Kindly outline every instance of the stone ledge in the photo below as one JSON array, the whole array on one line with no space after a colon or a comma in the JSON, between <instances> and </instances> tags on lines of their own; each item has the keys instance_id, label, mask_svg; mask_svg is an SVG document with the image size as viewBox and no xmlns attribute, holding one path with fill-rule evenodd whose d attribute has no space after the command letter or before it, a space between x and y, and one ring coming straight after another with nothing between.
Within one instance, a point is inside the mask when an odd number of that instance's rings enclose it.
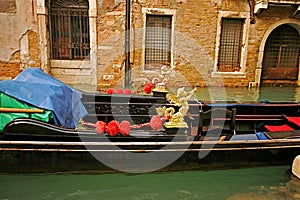
<instances>
[{"instance_id":1,"label":"stone ledge","mask_svg":"<svg viewBox=\"0 0 300 200\"><path fill-rule=\"evenodd\" d=\"M5 80L12 80L12 78L10 77L0 76L0 81Z\"/></svg>"}]
</instances>

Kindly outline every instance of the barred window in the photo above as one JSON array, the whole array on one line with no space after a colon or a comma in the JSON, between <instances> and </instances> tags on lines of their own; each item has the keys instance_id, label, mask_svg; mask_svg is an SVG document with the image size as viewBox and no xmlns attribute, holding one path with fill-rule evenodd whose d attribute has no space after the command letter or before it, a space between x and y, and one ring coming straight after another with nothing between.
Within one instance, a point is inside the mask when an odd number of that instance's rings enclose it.
<instances>
[{"instance_id":1,"label":"barred window","mask_svg":"<svg viewBox=\"0 0 300 200\"><path fill-rule=\"evenodd\" d=\"M88 4L88 0L51 0L49 6L50 26L51 54L51 59L72 60L81 60L89 58L90 47L89 28Z\"/></svg>"},{"instance_id":2,"label":"barred window","mask_svg":"<svg viewBox=\"0 0 300 200\"><path fill-rule=\"evenodd\" d=\"M283 24L285 25L281 25L274 30L272 32L268 38L265 45L263 63L263 67L262 80L272 80L276 79L287 80L297 80L298 78L299 63L300 47L300 40L299 33L296 29L289 25Z\"/></svg>"},{"instance_id":3,"label":"barred window","mask_svg":"<svg viewBox=\"0 0 300 200\"><path fill-rule=\"evenodd\" d=\"M244 19L228 18L223 18L222 21L221 29L220 46L218 57L218 62L217 66L219 72L239 72L241 69L240 63L241 61L241 55L243 36L243 26L245 22L245 20Z\"/></svg>"},{"instance_id":4,"label":"barred window","mask_svg":"<svg viewBox=\"0 0 300 200\"><path fill-rule=\"evenodd\" d=\"M161 65L170 65L171 61L171 33L172 15L156 15L146 14L146 28L145 51L145 70L154 70L161 67Z\"/></svg>"}]
</instances>

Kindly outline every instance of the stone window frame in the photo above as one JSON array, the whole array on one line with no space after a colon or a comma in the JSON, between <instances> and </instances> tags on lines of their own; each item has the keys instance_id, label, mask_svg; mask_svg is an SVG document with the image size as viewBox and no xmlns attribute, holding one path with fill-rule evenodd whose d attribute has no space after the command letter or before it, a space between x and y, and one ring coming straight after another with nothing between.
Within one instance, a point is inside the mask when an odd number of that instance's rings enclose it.
<instances>
[{"instance_id":1,"label":"stone window frame","mask_svg":"<svg viewBox=\"0 0 300 200\"><path fill-rule=\"evenodd\" d=\"M171 56L170 67L174 67L174 46L175 30L174 32L175 26L176 14L176 10L172 9L154 8L142 8L143 20L143 29L144 29L143 33L142 48L141 73L143 73L147 75L156 75L160 72L153 70L149 70L145 69L145 49L146 43L145 45L146 39L146 18L147 14L156 15L168 15L172 16L171 29Z\"/></svg>"},{"instance_id":2,"label":"stone window frame","mask_svg":"<svg viewBox=\"0 0 300 200\"><path fill-rule=\"evenodd\" d=\"M264 66L262 66L264 54L264 50L265 48L266 42L272 32L279 26L285 24L289 25L293 27L299 31L300 34L300 22L298 21L300 20L288 18L290 19L283 19L276 22L269 26L269 27L264 34L259 47L258 53L258 57L256 65L255 74L255 78L254 82L250 82L249 85L251 84L251 85L259 87L261 85L262 67ZM297 85L300 86L300 69L299 71Z\"/></svg>"},{"instance_id":3,"label":"stone window frame","mask_svg":"<svg viewBox=\"0 0 300 200\"><path fill-rule=\"evenodd\" d=\"M90 41L88 7L88 0L78 0L76 1L72 0L72 2L64 0L64 1L55 2L49 1L51 2L48 9L49 11L49 35L51 49L50 53L51 59L64 60L89 60L90 52Z\"/></svg>"},{"instance_id":4,"label":"stone window frame","mask_svg":"<svg viewBox=\"0 0 300 200\"><path fill-rule=\"evenodd\" d=\"M215 50L214 69L213 67L212 77L226 77L241 78L245 78L246 76L246 72L245 74L246 68L247 52L248 44L248 40L250 21L250 14L247 12L242 12L224 11L220 11L218 15L216 41ZM219 72L217 67L218 61L219 50L221 35L221 27L222 19L225 18L231 18L244 19L245 21L243 29L242 43L241 56L240 66L241 68L239 72Z\"/></svg>"},{"instance_id":5,"label":"stone window frame","mask_svg":"<svg viewBox=\"0 0 300 200\"><path fill-rule=\"evenodd\" d=\"M146 15L146 25L147 23L146 31L146 35L145 42L146 46L145 51L145 69L150 70L151 70L152 67L155 71L155 65L162 66L160 65L164 64L168 66L170 65L171 55L170 49L171 47L171 32L172 20L172 16L168 15Z\"/></svg>"},{"instance_id":6,"label":"stone window frame","mask_svg":"<svg viewBox=\"0 0 300 200\"><path fill-rule=\"evenodd\" d=\"M48 29L47 27L49 22L48 19L48 9L46 5L46 0L37 0L37 10L39 29L40 40L41 56L41 69L48 73L51 71L51 68L59 67L63 67L67 69L72 69L74 68L79 69L80 67L89 68L91 69L93 74L97 74L97 51L98 53L97 44L97 29L96 27L98 14L97 13L97 0L88 0L89 4L89 17L90 39L90 56L89 60L78 61L76 60L58 60L50 59L50 51ZM97 82L97 76L94 76L91 84L96 86Z\"/></svg>"}]
</instances>

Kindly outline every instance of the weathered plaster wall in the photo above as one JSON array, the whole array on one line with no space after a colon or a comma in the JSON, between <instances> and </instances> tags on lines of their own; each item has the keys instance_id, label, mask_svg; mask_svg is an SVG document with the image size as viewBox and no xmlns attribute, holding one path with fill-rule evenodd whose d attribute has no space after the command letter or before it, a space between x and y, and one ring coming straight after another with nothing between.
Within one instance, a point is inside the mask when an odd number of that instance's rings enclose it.
<instances>
[{"instance_id":1,"label":"weathered plaster wall","mask_svg":"<svg viewBox=\"0 0 300 200\"><path fill-rule=\"evenodd\" d=\"M247 86L251 82L255 83L260 82L260 75L264 44L270 32L282 23L287 23L300 30L299 15L291 16L295 9L291 6L271 6L254 17L255 23L249 25L248 36L245 72L243 77L229 76L212 77L216 55L218 18L221 11L250 13L249 1L244 0L146 0L132 0L131 9L131 29L131 55L130 60L132 69L131 74L133 81L141 82L151 80L159 75L159 72L144 71L143 50L145 14L143 10L148 9L153 11L174 12L174 19L172 63L176 70L176 77L171 80L170 84L177 86L187 85L196 86L228 86L232 87ZM0 0L1 5L0 12L0 79L7 79L14 78L25 67L41 67L47 58L41 59L41 51L48 50L46 29L41 37L41 31L37 31L38 23L36 0ZM96 27L94 31L95 55L91 61L94 68L89 75L95 78L100 87L123 85L124 69L125 0L97 0L97 7L93 17ZM58 72L57 77L64 81L66 74ZM44 52L42 57L49 56L49 52ZM68 69L74 67L68 65ZM41 38L46 41L40 42Z\"/></svg>"},{"instance_id":2,"label":"weathered plaster wall","mask_svg":"<svg viewBox=\"0 0 300 200\"><path fill-rule=\"evenodd\" d=\"M3 7L0 12L0 28L1 32L0 37L0 62L1 74L0 72L1 79L8 79L13 78L19 73L21 69L30 66L35 67L39 67L40 58L39 57L39 48L37 38L38 38L36 25L35 4L35 0L29 1L3 0L0 2Z\"/></svg>"}]
</instances>

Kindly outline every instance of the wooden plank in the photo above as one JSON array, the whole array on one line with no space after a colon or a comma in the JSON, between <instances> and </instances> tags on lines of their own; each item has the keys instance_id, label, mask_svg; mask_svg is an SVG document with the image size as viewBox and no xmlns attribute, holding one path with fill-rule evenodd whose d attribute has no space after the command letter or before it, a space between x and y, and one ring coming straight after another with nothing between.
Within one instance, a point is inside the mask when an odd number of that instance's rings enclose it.
<instances>
[{"instance_id":1,"label":"wooden plank","mask_svg":"<svg viewBox=\"0 0 300 200\"><path fill-rule=\"evenodd\" d=\"M0 112L10 113L8 112L15 113L44 113L44 109L31 109L15 108L8 108L0 107Z\"/></svg>"}]
</instances>

